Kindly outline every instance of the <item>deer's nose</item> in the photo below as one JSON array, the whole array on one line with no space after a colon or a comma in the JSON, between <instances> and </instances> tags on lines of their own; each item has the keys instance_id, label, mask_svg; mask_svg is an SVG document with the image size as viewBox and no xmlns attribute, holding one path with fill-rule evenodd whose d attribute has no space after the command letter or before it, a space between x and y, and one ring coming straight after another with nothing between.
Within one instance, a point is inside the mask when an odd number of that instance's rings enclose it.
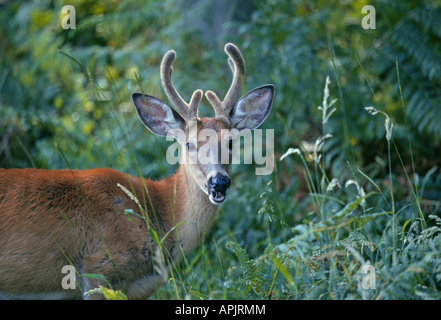
<instances>
[{"instance_id":1,"label":"deer's nose","mask_svg":"<svg viewBox=\"0 0 441 320\"><path fill-rule=\"evenodd\" d=\"M220 173L217 173L214 177L210 177L207 182L208 187L215 190L217 192L221 192L225 193L227 189L230 185L230 178L227 176Z\"/></svg>"}]
</instances>

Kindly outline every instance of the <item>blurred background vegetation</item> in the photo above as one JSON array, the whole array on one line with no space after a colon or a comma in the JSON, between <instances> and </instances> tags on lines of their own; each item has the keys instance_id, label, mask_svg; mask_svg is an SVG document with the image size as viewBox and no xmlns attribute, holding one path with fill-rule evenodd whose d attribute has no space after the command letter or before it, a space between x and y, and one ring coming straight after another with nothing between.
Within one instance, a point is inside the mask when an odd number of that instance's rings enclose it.
<instances>
[{"instance_id":1,"label":"blurred background vegetation","mask_svg":"<svg viewBox=\"0 0 441 320\"><path fill-rule=\"evenodd\" d=\"M384 190L375 204L389 211L387 199L391 185L398 210L410 204L413 209L403 215L402 227L407 220L440 213L441 185L441 8L440 1L377 1L225 0L221 1L199 0L100 0L2 1L0 8L0 168L36 167L48 169L110 167L126 173L161 179L177 170L165 161L165 150L170 143L149 133L138 120L130 99L130 92L140 91L166 100L159 78L159 65L164 52L173 48L179 55L175 63L174 83L186 100L196 88L225 93L232 81L223 47L226 42L233 42L241 49L247 64L246 90L269 82L277 86L273 111L262 128L275 129L276 169L272 175L248 178L255 169L248 165L233 166L234 186L213 230L204 245L187 259L179 273L184 289L179 293L160 293L160 297L173 297L192 294L196 297L246 297L249 290L240 290L226 279L233 273L236 257L224 247L227 242L234 241L233 252L240 257L241 247L253 258L260 257L270 244L283 244L293 236L293 227L316 221L318 214L301 158L292 156L283 161L278 159L289 147L298 148L310 155L309 147L320 135L329 134L333 136L324 146L320 176L337 177L341 184L363 173L360 183L368 191ZM272 271L267 273L272 293L302 279L291 277L281 261L272 259ZM372 117L363 109L371 105L389 115L394 124L390 174L383 116ZM324 127L318 106L322 104L326 76L330 77L331 99L337 99L335 112ZM73 5L76 10L76 29L64 30L61 26L63 5ZM376 29L362 29L361 22L364 16L361 9L368 4L376 8ZM311 240L321 245L353 236L354 229L347 228L337 237ZM353 200L354 193L347 190L339 192L338 209ZM205 100L199 110L203 116L213 114ZM284 297L302 297L298 285ZM322 220L337 209L320 208ZM425 187L412 199L412 192L422 180ZM436 279L432 288L437 293L440 279ZM390 220L385 220L377 226L381 230ZM306 157L309 167L314 168L314 161ZM286 284L275 281L280 273ZM247 259L242 255L243 268Z\"/></svg>"}]
</instances>

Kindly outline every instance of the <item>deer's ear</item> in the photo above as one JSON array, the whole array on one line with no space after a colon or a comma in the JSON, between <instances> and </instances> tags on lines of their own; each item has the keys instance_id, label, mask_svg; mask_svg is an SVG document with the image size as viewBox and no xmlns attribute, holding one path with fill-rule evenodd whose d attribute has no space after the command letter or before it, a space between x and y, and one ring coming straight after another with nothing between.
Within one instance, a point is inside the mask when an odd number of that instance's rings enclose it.
<instances>
[{"instance_id":1,"label":"deer's ear","mask_svg":"<svg viewBox=\"0 0 441 320\"><path fill-rule=\"evenodd\" d=\"M239 130L248 129L252 130L260 126L265 121L271 110L275 89L273 85L269 84L251 90L239 99L232 110L230 116L231 127Z\"/></svg>"},{"instance_id":2,"label":"deer's ear","mask_svg":"<svg viewBox=\"0 0 441 320\"><path fill-rule=\"evenodd\" d=\"M160 136L166 136L169 130L174 129L178 129L185 130L185 121L180 115L163 101L155 97L140 93L132 93L132 99L140 119L145 126L153 133Z\"/></svg>"}]
</instances>

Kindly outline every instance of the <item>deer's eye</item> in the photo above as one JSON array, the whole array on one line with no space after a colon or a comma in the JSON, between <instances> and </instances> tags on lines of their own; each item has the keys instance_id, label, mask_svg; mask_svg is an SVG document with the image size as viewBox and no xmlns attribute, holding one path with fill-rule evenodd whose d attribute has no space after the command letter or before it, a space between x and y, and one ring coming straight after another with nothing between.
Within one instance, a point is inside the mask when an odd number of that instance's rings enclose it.
<instances>
[{"instance_id":1,"label":"deer's eye","mask_svg":"<svg viewBox=\"0 0 441 320\"><path fill-rule=\"evenodd\" d=\"M188 151L192 151L196 149L196 147L193 143L187 142L186 145Z\"/></svg>"}]
</instances>

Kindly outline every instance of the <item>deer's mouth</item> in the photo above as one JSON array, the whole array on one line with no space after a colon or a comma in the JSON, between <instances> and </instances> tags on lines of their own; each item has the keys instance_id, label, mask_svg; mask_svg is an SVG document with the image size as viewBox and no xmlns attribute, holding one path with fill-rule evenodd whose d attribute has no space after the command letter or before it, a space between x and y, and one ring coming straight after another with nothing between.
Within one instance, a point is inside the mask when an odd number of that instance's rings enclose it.
<instances>
[{"instance_id":1,"label":"deer's mouth","mask_svg":"<svg viewBox=\"0 0 441 320\"><path fill-rule=\"evenodd\" d=\"M211 175L207 180L206 185L208 192L209 200L214 204L221 204L225 200L226 196L226 192L230 185L230 180L228 175L218 172L214 175Z\"/></svg>"},{"instance_id":2,"label":"deer's mouth","mask_svg":"<svg viewBox=\"0 0 441 320\"><path fill-rule=\"evenodd\" d=\"M226 196L226 191L217 191L213 188L208 188L208 192L209 200L214 204L220 204L225 200Z\"/></svg>"}]
</instances>

